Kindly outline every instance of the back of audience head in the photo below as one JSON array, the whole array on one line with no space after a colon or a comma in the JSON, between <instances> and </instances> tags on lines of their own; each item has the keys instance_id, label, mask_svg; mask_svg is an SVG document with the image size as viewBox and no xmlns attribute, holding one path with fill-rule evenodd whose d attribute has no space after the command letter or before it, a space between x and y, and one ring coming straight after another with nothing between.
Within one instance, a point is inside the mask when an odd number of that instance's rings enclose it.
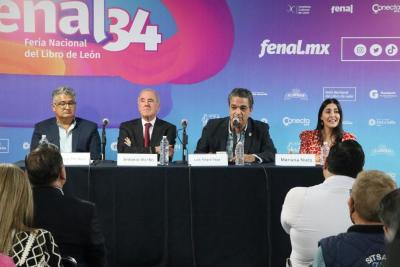
<instances>
[{"instance_id":1,"label":"back of audience head","mask_svg":"<svg viewBox=\"0 0 400 267\"><path fill-rule=\"evenodd\" d=\"M339 142L335 143L331 148L325 164L325 166L330 173L337 175L343 175L355 178L358 173L362 171L365 161L365 156L363 150L361 146L357 141L351 140L345 140L347 141Z\"/></svg>"},{"instance_id":2,"label":"back of audience head","mask_svg":"<svg viewBox=\"0 0 400 267\"><path fill-rule=\"evenodd\" d=\"M379 210L379 216L381 220L384 225L385 235L388 241L392 241L395 237L400 238L399 234L400 218L400 189L398 188L385 195L380 203Z\"/></svg>"},{"instance_id":3,"label":"back of audience head","mask_svg":"<svg viewBox=\"0 0 400 267\"><path fill-rule=\"evenodd\" d=\"M368 171L363 171L358 174L353 185L351 192L350 200L353 204L354 209L358 214L364 221L376 223L380 223L379 213L379 209L380 203L384 196L396 188L396 184L394 180L388 175L381 171L373 170Z\"/></svg>"},{"instance_id":4,"label":"back of audience head","mask_svg":"<svg viewBox=\"0 0 400 267\"><path fill-rule=\"evenodd\" d=\"M61 154L56 146L52 144L45 144L39 146L28 155L25 160L25 164L28 175L32 185L37 186L41 186L50 185L58 179L61 173L65 172Z\"/></svg>"},{"instance_id":5,"label":"back of audience head","mask_svg":"<svg viewBox=\"0 0 400 267\"><path fill-rule=\"evenodd\" d=\"M13 240L13 232L24 231L30 231L33 219L33 201L32 192L29 181L24 172L17 166L10 164L0 164L0 253L7 254L11 248Z\"/></svg>"}]
</instances>

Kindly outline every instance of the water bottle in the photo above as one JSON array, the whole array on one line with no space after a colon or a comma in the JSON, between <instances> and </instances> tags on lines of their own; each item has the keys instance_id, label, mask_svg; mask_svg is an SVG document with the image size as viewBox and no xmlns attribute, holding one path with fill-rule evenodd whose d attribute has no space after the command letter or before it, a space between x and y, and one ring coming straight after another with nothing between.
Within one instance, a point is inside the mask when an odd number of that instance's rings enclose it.
<instances>
[{"instance_id":1,"label":"water bottle","mask_svg":"<svg viewBox=\"0 0 400 267\"><path fill-rule=\"evenodd\" d=\"M235 157L236 155L235 161L235 165L244 165L244 146L242 142L240 141L236 144L235 153Z\"/></svg>"},{"instance_id":2,"label":"water bottle","mask_svg":"<svg viewBox=\"0 0 400 267\"><path fill-rule=\"evenodd\" d=\"M39 145L45 145L49 144L49 142L46 136L47 135L41 135L41 139L39 141Z\"/></svg>"},{"instance_id":3,"label":"water bottle","mask_svg":"<svg viewBox=\"0 0 400 267\"><path fill-rule=\"evenodd\" d=\"M166 136L163 136L161 141L160 144L160 165L164 165L162 166L168 165L169 161L169 142Z\"/></svg>"},{"instance_id":4,"label":"water bottle","mask_svg":"<svg viewBox=\"0 0 400 267\"><path fill-rule=\"evenodd\" d=\"M327 157L328 157L329 152L330 148L328 142L323 142L323 145L321 146L320 161L321 165L324 165Z\"/></svg>"}]
</instances>

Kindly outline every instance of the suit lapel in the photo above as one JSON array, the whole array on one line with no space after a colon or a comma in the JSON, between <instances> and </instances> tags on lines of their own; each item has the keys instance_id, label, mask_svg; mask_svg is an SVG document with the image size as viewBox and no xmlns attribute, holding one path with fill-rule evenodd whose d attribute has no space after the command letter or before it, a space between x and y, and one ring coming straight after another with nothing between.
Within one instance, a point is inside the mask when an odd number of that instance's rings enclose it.
<instances>
[{"instance_id":1,"label":"suit lapel","mask_svg":"<svg viewBox=\"0 0 400 267\"><path fill-rule=\"evenodd\" d=\"M81 130L79 126L80 122L81 121L77 118L75 118L76 122L76 124L73 130L72 139L72 152L77 151L78 142L80 134L80 130Z\"/></svg>"},{"instance_id":2,"label":"suit lapel","mask_svg":"<svg viewBox=\"0 0 400 267\"><path fill-rule=\"evenodd\" d=\"M154 124L152 133L150 143L151 146L155 147L160 145L159 143L162 137L162 124L158 118L156 118L155 124Z\"/></svg>"},{"instance_id":3,"label":"suit lapel","mask_svg":"<svg viewBox=\"0 0 400 267\"><path fill-rule=\"evenodd\" d=\"M137 138L137 140L135 140L139 146L144 146L143 126L141 119L138 119L133 126L134 136L138 137Z\"/></svg>"},{"instance_id":4,"label":"suit lapel","mask_svg":"<svg viewBox=\"0 0 400 267\"><path fill-rule=\"evenodd\" d=\"M250 147L252 146L253 138L253 122L251 118L249 118L248 121L247 129L246 130L245 137L244 152L247 154L249 150L250 152Z\"/></svg>"},{"instance_id":5,"label":"suit lapel","mask_svg":"<svg viewBox=\"0 0 400 267\"><path fill-rule=\"evenodd\" d=\"M49 130L49 134L53 139L53 141L49 139L49 141L53 143L59 147L60 147L59 126L58 128L57 122L55 117L53 121L54 122L50 125Z\"/></svg>"},{"instance_id":6,"label":"suit lapel","mask_svg":"<svg viewBox=\"0 0 400 267\"><path fill-rule=\"evenodd\" d=\"M223 122L221 128L220 126L220 131L217 132L217 135L215 139L218 143L220 140L220 142L218 145L217 143L218 151L225 151L227 146L227 140L229 132L228 130L229 122L229 117L227 117Z\"/></svg>"}]
</instances>

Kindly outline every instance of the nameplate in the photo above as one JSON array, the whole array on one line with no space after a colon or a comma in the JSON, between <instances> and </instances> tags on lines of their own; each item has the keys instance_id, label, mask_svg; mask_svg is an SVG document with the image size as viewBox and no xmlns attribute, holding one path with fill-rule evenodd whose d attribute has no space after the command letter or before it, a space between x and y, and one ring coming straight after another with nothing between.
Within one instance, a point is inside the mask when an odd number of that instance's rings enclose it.
<instances>
[{"instance_id":1,"label":"nameplate","mask_svg":"<svg viewBox=\"0 0 400 267\"><path fill-rule=\"evenodd\" d=\"M316 164L315 159L315 155L313 154L276 154L275 157L275 165L278 166L315 166Z\"/></svg>"},{"instance_id":2,"label":"nameplate","mask_svg":"<svg viewBox=\"0 0 400 267\"><path fill-rule=\"evenodd\" d=\"M118 154L117 155L117 166L157 166L157 154L140 154L124 153L120 153Z\"/></svg>"},{"instance_id":3,"label":"nameplate","mask_svg":"<svg viewBox=\"0 0 400 267\"><path fill-rule=\"evenodd\" d=\"M216 154L189 154L189 159L188 164L192 166L228 166L228 157L226 153L220 153Z\"/></svg>"},{"instance_id":4,"label":"nameplate","mask_svg":"<svg viewBox=\"0 0 400 267\"><path fill-rule=\"evenodd\" d=\"M74 152L70 153L61 153L61 155L63 159L63 164L66 166L75 165L84 166L88 166L90 163L90 153L86 152Z\"/></svg>"}]
</instances>

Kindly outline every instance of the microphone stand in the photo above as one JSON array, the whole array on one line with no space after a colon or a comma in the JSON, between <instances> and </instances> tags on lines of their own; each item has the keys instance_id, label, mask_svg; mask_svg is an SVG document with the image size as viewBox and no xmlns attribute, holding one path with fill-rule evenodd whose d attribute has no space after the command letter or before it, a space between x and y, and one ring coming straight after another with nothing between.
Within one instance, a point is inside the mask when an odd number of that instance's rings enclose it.
<instances>
[{"instance_id":1,"label":"microphone stand","mask_svg":"<svg viewBox=\"0 0 400 267\"><path fill-rule=\"evenodd\" d=\"M188 140L188 136L186 132L186 127L187 126L183 127L182 138L182 163L187 164L187 148Z\"/></svg>"},{"instance_id":2,"label":"microphone stand","mask_svg":"<svg viewBox=\"0 0 400 267\"><path fill-rule=\"evenodd\" d=\"M101 160L105 161L104 160L106 159L105 155L106 141L106 134L105 127L106 127L105 123L103 123L102 128L101 145Z\"/></svg>"}]
</instances>

